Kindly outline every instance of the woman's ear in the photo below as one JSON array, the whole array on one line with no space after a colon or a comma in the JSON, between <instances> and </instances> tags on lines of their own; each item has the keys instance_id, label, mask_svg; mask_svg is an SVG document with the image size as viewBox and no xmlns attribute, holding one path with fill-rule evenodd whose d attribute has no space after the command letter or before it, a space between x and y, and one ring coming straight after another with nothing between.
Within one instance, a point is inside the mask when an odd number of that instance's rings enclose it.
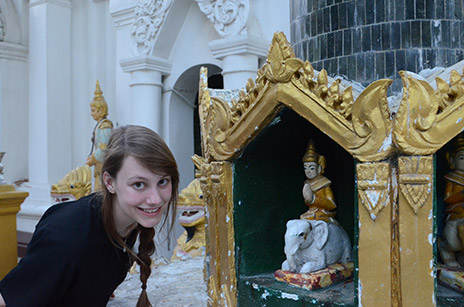
<instances>
[{"instance_id":1,"label":"woman's ear","mask_svg":"<svg viewBox=\"0 0 464 307\"><path fill-rule=\"evenodd\" d=\"M115 193L114 186L114 181L111 175L106 171L104 172L103 173L103 181L104 185L111 195Z\"/></svg>"}]
</instances>

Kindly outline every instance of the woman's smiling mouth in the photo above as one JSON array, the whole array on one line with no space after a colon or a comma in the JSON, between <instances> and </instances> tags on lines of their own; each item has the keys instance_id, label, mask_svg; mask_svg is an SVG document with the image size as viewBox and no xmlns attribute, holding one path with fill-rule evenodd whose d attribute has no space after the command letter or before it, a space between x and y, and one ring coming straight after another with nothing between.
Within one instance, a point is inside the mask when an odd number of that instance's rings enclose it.
<instances>
[{"instance_id":1,"label":"woman's smiling mouth","mask_svg":"<svg viewBox=\"0 0 464 307\"><path fill-rule=\"evenodd\" d=\"M153 208L147 209L149 208L139 208L138 206L138 209L142 211L142 212L147 214L150 215L155 215L160 211L161 207Z\"/></svg>"}]
</instances>

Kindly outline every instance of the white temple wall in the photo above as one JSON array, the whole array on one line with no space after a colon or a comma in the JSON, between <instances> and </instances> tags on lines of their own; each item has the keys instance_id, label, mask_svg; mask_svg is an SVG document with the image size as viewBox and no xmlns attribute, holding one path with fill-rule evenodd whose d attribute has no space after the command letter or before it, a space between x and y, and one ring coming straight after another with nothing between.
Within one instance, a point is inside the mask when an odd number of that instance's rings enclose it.
<instances>
[{"instance_id":1,"label":"white temple wall","mask_svg":"<svg viewBox=\"0 0 464 307\"><path fill-rule=\"evenodd\" d=\"M5 151L7 152L3 160L5 166L4 173L4 177L7 183L9 183L28 177L28 89L27 47L27 25L28 12L21 11L25 1L17 0L13 1L9 0L4 0L0 5L0 9L2 12L2 21L6 24L4 37L0 41L0 151Z\"/></svg>"},{"instance_id":2,"label":"white temple wall","mask_svg":"<svg viewBox=\"0 0 464 307\"><path fill-rule=\"evenodd\" d=\"M172 66L171 74L164 79L163 108L163 115L164 123L163 136L171 148L179 164L179 169L181 176L180 188L185 187L194 177L194 170L191 158L194 152L193 135L193 108L199 85L198 83L200 66L211 63L217 66L221 64L219 60L214 59L208 45L208 42L218 38L218 34L214 30L203 13L200 12L196 3L192 1L189 11L173 45L170 55ZM190 69L195 66L195 70Z\"/></svg>"},{"instance_id":3,"label":"white temple wall","mask_svg":"<svg viewBox=\"0 0 464 307\"><path fill-rule=\"evenodd\" d=\"M26 50L23 49L24 57L22 60L17 59L15 60L3 57L3 51L7 48L5 43L0 42L0 151L6 151L6 154L2 162L5 166L4 173L4 178L7 183L11 183L28 177L28 159L29 155L28 148L28 91L26 55Z\"/></svg>"},{"instance_id":4,"label":"white temple wall","mask_svg":"<svg viewBox=\"0 0 464 307\"><path fill-rule=\"evenodd\" d=\"M15 31L20 34L20 60L6 60L0 52L0 150L8 152L4 159L5 177L8 183L23 178L29 178L30 182L19 188L31 192L18 216L18 231L31 232L44 210L52 204L49 194L50 186L72 169L84 164L91 147L90 137L95 123L90 114L90 103L94 97L95 83L98 79L109 108L109 118L115 126L133 123L140 119L141 112L149 111L160 118L160 133L172 150L178 162L181 176L180 189L184 188L194 177L194 168L191 158L194 152L193 127L194 105L198 91L199 68L203 65L210 67L209 75L220 73L224 69L224 65L248 68L238 57L221 58L211 47L212 42L224 39L194 0L173 0L164 22L160 27L152 53L146 57L143 68L135 68L135 73L124 71L120 62L134 57L133 48L134 41L130 31L135 18L135 8L138 0L8 0L15 4L20 27ZM247 32L268 45L275 31L282 31L289 37L289 2L279 0L251 0ZM135 77L146 72L161 74L161 96L150 90L150 84L134 94L146 93L143 104L131 102ZM244 88L247 78L245 73L242 81L237 74L234 81ZM265 53L252 56L263 60ZM152 96L160 101L147 100Z\"/></svg>"},{"instance_id":5,"label":"white temple wall","mask_svg":"<svg viewBox=\"0 0 464 307\"><path fill-rule=\"evenodd\" d=\"M96 123L90 115L90 104L94 97L96 82L98 80L108 107L109 113L108 117L116 126L117 120L117 110L115 100L115 73L117 64L116 59L116 30L115 25L109 13L109 5L107 1L90 1L74 0L72 4L72 51L72 111L73 115L72 134L73 145L72 160L73 168L84 165L91 148L91 134ZM64 170L63 175L69 172Z\"/></svg>"}]
</instances>

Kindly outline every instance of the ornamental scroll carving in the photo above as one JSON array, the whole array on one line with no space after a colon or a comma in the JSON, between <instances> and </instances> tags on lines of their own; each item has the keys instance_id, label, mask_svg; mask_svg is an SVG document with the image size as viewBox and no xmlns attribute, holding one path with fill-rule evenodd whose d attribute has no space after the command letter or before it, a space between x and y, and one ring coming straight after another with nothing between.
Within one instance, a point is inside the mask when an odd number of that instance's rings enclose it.
<instances>
[{"instance_id":1,"label":"ornamental scroll carving","mask_svg":"<svg viewBox=\"0 0 464 307\"><path fill-rule=\"evenodd\" d=\"M393 134L396 145L404 153L410 155L429 155L434 153L445 144L460 132L464 128L463 114L462 110L464 105L464 81L462 75L455 70L450 73L450 82L449 84L440 78L436 78L437 91L426 81L416 79L404 71L399 72L402 78L403 84L403 97L396 116Z\"/></svg>"},{"instance_id":2,"label":"ornamental scroll carving","mask_svg":"<svg viewBox=\"0 0 464 307\"><path fill-rule=\"evenodd\" d=\"M398 161L399 175L399 185L402 193L413 210L417 215L418 210L423 206L431 193L432 189L433 163L433 158L430 156L414 156L410 157L399 157Z\"/></svg>"},{"instance_id":3,"label":"ornamental scroll carving","mask_svg":"<svg viewBox=\"0 0 464 307\"><path fill-rule=\"evenodd\" d=\"M237 283L235 269L234 235L233 218L232 177L232 168L230 162L212 162L211 164L201 164L201 174L200 183L207 211L207 224L206 229L208 266L207 270L209 274L207 283L208 287L208 295L214 306L236 306L237 288Z\"/></svg>"},{"instance_id":4,"label":"ornamental scroll carving","mask_svg":"<svg viewBox=\"0 0 464 307\"><path fill-rule=\"evenodd\" d=\"M167 12L171 5L172 0L139 0L135 9L135 20L131 27L130 32L133 42L131 53L135 56L140 55L151 55L156 36L165 18Z\"/></svg>"},{"instance_id":5,"label":"ornamental scroll carving","mask_svg":"<svg viewBox=\"0 0 464 307\"><path fill-rule=\"evenodd\" d=\"M245 34L247 30L246 26L249 14L249 0L195 0L197 3L200 9L214 25L216 32L222 37L227 37L235 35Z\"/></svg>"},{"instance_id":6,"label":"ornamental scroll carving","mask_svg":"<svg viewBox=\"0 0 464 307\"><path fill-rule=\"evenodd\" d=\"M370 214L371 219L375 221L381 210L387 206L391 201L390 197L391 191L390 166L388 162L378 162L376 163L363 163L357 165L358 190L359 198Z\"/></svg>"}]
</instances>

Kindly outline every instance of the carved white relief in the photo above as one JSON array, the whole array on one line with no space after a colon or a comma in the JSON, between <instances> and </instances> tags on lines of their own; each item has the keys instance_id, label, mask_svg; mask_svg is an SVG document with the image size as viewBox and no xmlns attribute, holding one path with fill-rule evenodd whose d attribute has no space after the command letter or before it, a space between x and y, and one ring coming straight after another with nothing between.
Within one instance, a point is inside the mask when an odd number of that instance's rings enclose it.
<instances>
[{"instance_id":1,"label":"carved white relief","mask_svg":"<svg viewBox=\"0 0 464 307\"><path fill-rule=\"evenodd\" d=\"M246 26L249 14L249 0L194 0L197 2L200 9L208 18L213 23L217 33L223 37L227 37L246 33Z\"/></svg>"},{"instance_id":2,"label":"carved white relief","mask_svg":"<svg viewBox=\"0 0 464 307\"><path fill-rule=\"evenodd\" d=\"M3 41L6 33L5 30L4 23L1 17L1 10L0 12L0 41Z\"/></svg>"},{"instance_id":3,"label":"carved white relief","mask_svg":"<svg viewBox=\"0 0 464 307\"><path fill-rule=\"evenodd\" d=\"M149 55L151 54L156 35L165 18L167 12L171 5L172 0L139 0L135 9L135 20L131 27L130 32L134 43L132 47L132 55Z\"/></svg>"},{"instance_id":4,"label":"carved white relief","mask_svg":"<svg viewBox=\"0 0 464 307\"><path fill-rule=\"evenodd\" d=\"M21 26L16 9L15 5L12 0L0 0L0 41L16 44L21 44Z\"/></svg>"}]
</instances>

